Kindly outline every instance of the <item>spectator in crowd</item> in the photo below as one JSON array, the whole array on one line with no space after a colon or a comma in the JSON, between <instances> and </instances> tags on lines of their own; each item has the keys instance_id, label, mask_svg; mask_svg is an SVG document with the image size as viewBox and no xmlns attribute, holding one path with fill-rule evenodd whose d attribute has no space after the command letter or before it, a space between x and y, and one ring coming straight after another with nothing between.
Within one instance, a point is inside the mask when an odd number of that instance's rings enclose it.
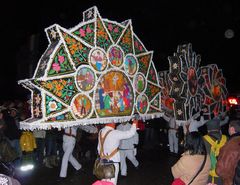
<instances>
[{"instance_id":1,"label":"spectator in crowd","mask_svg":"<svg viewBox=\"0 0 240 185\"><path fill-rule=\"evenodd\" d=\"M19 167L21 165L22 155L22 151L20 145L21 130L18 127L16 122L14 118L8 114L6 114L4 121L5 121L6 127L4 130L4 133L5 135L8 139L12 147L14 147L18 155L18 160L16 160L14 165L17 167Z\"/></svg>"},{"instance_id":2,"label":"spectator in crowd","mask_svg":"<svg viewBox=\"0 0 240 185\"><path fill-rule=\"evenodd\" d=\"M223 183L221 178L217 175L215 170L217 161L217 158L219 154L219 152L221 148L227 141L227 136L222 134L221 130L220 121L220 120L215 118L206 122L207 131L208 133L204 136L204 140L207 152L210 156L211 162L211 167L209 175L208 183L214 183L218 185L222 185Z\"/></svg>"},{"instance_id":3,"label":"spectator in crowd","mask_svg":"<svg viewBox=\"0 0 240 185\"><path fill-rule=\"evenodd\" d=\"M217 163L216 170L217 175L221 177L223 180L223 185L239 185L240 183L240 169L238 165L239 165L240 157L240 121L238 120L231 120L229 124L229 129L228 129L230 137L230 138L226 144L222 147L219 154Z\"/></svg>"},{"instance_id":4,"label":"spectator in crowd","mask_svg":"<svg viewBox=\"0 0 240 185\"><path fill-rule=\"evenodd\" d=\"M104 158L107 156L108 159L113 161L114 162L115 170L115 177L110 179L103 179L104 182L104 180L112 182L115 185L117 185L118 176L119 170L120 154L118 150L120 143L121 140L123 139L127 139L133 137L136 132L137 125L138 121L136 120L134 120L130 129L131 130L125 131L120 131L115 129L116 125L115 123L111 123L107 124L99 131L98 144L97 150L100 157L100 158ZM107 133L109 133L105 139L104 145L102 146L101 147L101 142L102 138L104 138Z\"/></svg>"},{"instance_id":5,"label":"spectator in crowd","mask_svg":"<svg viewBox=\"0 0 240 185\"><path fill-rule=\"evenodd\" d=\"M49 130L46 130L45 142L46 144L46 154L44 159L44 163L47 168L51 168L56 167L58 166L57 157L57 140L58 130L57 128L53 128Z\"/></svg>"},{"instance_id":6,"label":"spectator in crowd","mask_svg":"<svg viewBox=\"0 0 240 185\"><path fill-rule=\"evenodd\" d=\"M21 185L21 184L18 180L13 177L7 176L9 175L1 174L0 172L0 184L3 185Z\"/></svg>"},{"instance_id":7,"label":"spectator in crowd","mask_svg":"<svg viewBox=\"0 0 240 185\"><path fill-rule=\"evenodd\" d=\"M122 139L120 142L119 148L120 154L120 167L121 175L123 176L127 176L127 163L126 159L128 159L131 161L135 168L138 168L139 164L138 160L136 158L137 151L137 147L139 140L139 136L137 132L136 131L135 135L130 138L126 139ZM116 129L122 131L126 131L130 130L131 126L132 125L128 122L124 122L120 124L119 124Z\"/></svg>"},{"instance_id":8,"label":"spectator in crowd","mask_svg":"<svg viewBox=\"0 0 240 185\"><path fill-rule=\"evenodd\" d=\"M45 141L46 131L44 130L35 129L33 132L33 134L36 140L36 143L37 147L35 153L35 159L37 164L42 165L43 163L44 155L45 145Z\"/></svg>"},{"instance_id":9,"label":"spectator in crowd","mask_svg":"<svg viewBox=\"0 0 240 185\"><path fill-rule=\"evenodd\" d=\"M203 168L195 178L191 184L192 185L206 185L207 183L210 167L210 160L209 156L206 151L202 135L198 132L189 132L186 136L185 145L184 150L185 150L180 159L173 165L171 169L174 179L180 178L185 184L189 184L197 173L198 173L199 169L201 169L202 164L204 164ZM205 162L205 158L206 156L206 160Z\"/></svg>"}]
</instances>

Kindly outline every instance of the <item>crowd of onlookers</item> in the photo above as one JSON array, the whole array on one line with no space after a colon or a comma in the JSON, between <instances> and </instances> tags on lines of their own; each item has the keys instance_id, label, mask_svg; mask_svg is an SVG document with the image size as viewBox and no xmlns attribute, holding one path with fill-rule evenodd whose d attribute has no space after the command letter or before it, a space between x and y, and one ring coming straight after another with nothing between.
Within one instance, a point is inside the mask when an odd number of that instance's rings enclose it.
<instances>
[{"instance_id":1,"label":"crowd of onlookers","mask_svg":"<svg viewBox=\"0 0 240 185\"><path fill-rule=\"evenodd\" d=\"M185 135L184 140L183 151L177 152L182 155L176 155L180 159L172 168L173 178L182 180L187 184L196 176L192 184L203 184L208 180L209 184L237 185L240 181L240 135L240 120L229 121L228 132L226 139L220 124L221 120L217 119L212 119L204 125L206 129L205 132L193 131ZM62 146L64 130L61 130L53 128L49 130L37 130L29 131L20 129L20 122L31 117L30 104L28 101L22 101L17 100L1 102L0 107L0 162L6 162L4 156L4 152L9 152L2 143L8 143L14 150L12 161L10 155L6 155L15 167L19 167L27 160L31 160L36 165L43 165L48 168L53 168L59 166L64 153ZM76 144L73 153L77 160L85 161L88 160L95 160L97 156L97 152L98 134L93 134L83 131L85 130L77 129ZM146 121L138 131L139 135L139 148L148 149L156 145L167 143L166 139L167 135L168 126L160 127L158 126L168 124L149 124ZM214 161L210 156L212 149L218 145L212 143L220 144L216 152L218 157ZM98 125L100 130L103 125ZM214 169L211 168L214 164ZM198 172L197 177L195 172Z\"/></svg>"},{"instance_id":2,"label":"crowd of onlookers","mask_svg":"<svg viewBox=\"0 0 240 185\"><path fill-rule=\"evenodd\" d=\"M28 101L22 101L17 100L13 101L9 101L1 102L0 107L0 140L8 142L11 147L15 149L16 153L15 155L16 159L13 160L14 166L19 167L23 164L25 160L31 160L36 165L44 165L49 168L52 168L60 165L61 159L63 155L62 143L63 135L63 131L56 128L54 128L47 130L39 130L37 129L32 131L20 129L20 122L26 119L31 117L30 102ZM74 153L77 159L81 159L85 158L88 160L93 159L95 156L96 144L97 138L92 134L86 132L78 128L77 143L75 148ZM0 154L6 152L1 147L0 149ZM2 157L0 161L4 162Z\"/></svg>"}]
</instances>

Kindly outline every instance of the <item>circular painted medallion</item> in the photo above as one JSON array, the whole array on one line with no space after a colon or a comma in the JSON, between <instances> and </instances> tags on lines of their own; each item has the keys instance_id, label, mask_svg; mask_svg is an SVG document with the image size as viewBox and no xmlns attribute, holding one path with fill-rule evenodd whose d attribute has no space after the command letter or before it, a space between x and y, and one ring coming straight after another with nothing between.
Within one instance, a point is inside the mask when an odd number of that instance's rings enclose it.
<instances>
[{"instance_id":1,"label":"circular painted medallion","mask_svg":"<svg viewBox=\"0 0 240 185\"><path fill-rule=\"evenodd\" d=\"M100 71L104 71L106 69L107 65L107 58L105 52L97 48L95 48L90 54L90 64L92 65L94 69L100 72Z\"/></svg>"},{"instance_id":2,"label":"circular painted medallion","mask_svg":"<svg viewBox=\"0 0 240 185\"><path fill-rule=\"evenodd\" d=\"M124 63L124 68L126 72L130 75L134 75L136 73L137 69L137 58L136 60L135 56L131 55L127 55L125 58Z\"/></svg>"},{"instance_id":3,"label":"circular painted medallion","mask_svg":"<svg viewBox=\"0 0 240 185\"><path fill-rule=\"evenodd\" d=\"M95 97L95 105L97 114L101 117L118 116L122 116L131 115L133 107L134 99L134 95L132 86L129 80L123 72L117 71L113 70L115 71L110 71L100 77L99 82L97 85Z\"/></svg>"},{"instance_id":4,"label":"circular painted medallion","mask_svg":"<svg viewBox=\"0 0 240 185\"><path fill-rule=\"evenodd\" d=\"M148 100L147 96L143 94L144 95L139 95L137 98L137 110L142 114L143 114L147 111L148 105Z\"/></svg>"},{"instance_id":5,"label":"circular painted medallion","mask_svg":"<svg viewBox=\"0 0 240 185\"><path fill-rule=\"evenodd\" d=\"M71 107L74 115L75 115L76 118L81 119L85 118L86 117L91 113L92 109L92 105L91 101L86 95L80 94L78 95L73 99L73 103Z\"/></svg>"},{"instance_id":6,"label":"circular painted medallion","mask_svg":"<svg viewBox=\"0 0 240 185\"><path fill-rule=\"evenodd\" d=\"M115 46L113 46L109 51L108 55L109 59L109 60L113 66L114 66L118 67L122 65L123 61L123 53L119 47Z\"/></svg>"},{"instance_id":7,"label":"circular painted medallion","mask_svg":"<svg viewBox=\"0 0 240 185\"><path fill-rule=\"evenodd\" d=\"M138 90L136 91L140 93L143 92L144 88L145 90L145 83L146 85L145 81L146 83L144 75L140 73L138 73L135 78L134 83L135 89Z\"/></svg>"},{"instance_id":8,"label":"circular painted medallion","mask_svg":"<svg viewBox=\"0 0 240 185\"><path fill-rule=\"evenodd\" d=\"M84 66L85 67L80 68L77 73L76 78L77 86L83 91L88 91L92 90L95 84L95 74L93 70L88 67Z\"/></svg>"}]
</instances>

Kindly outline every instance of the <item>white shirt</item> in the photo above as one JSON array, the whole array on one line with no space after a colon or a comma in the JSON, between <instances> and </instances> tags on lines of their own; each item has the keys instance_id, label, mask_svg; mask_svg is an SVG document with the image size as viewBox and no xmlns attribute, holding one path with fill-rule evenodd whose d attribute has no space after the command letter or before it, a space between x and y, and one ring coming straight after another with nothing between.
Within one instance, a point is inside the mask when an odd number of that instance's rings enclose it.
<instances>
[{"instance_id":1,"label":"white shirt","mask_svg":"<svg viewBox=\"0 0 240 185\"><path fill-rule=\"evenodd\" d=\"M138 144L139 140L139 136L137 132L130 138L126 139L122 139L120 142L119 149L132 149L136 148L133 146L136 144ZM125 131L130 130L131 126L131 124L129 123L125 123L127 124L122 124L118 125L116 129L121 131Z\"/></svg>"},{"instance_id":2,"label":"white shirt","mask_svg":"<svg viewBox=\"0 0 240 185\"><path fill-rule=\"evenodd\" d=\"M105 127L101 129L99 133L103 133L102 134L102 137L104 137L104 136L108 130L112 130L108 135L105 140L104 144L103 149L105 155L109 155L113 152L112 151L119 147L120 143L120 142L122 139L126 139L132 137L136 132L136 125L134 124L133 123L130 129L131 130L125 131L121 131L113 129L112 127L106 126ZM113 160L115 162L120 162L120 155L119 151L109 160ZM98 139L98 153L100 153L100 134L99 134Z\"/></svg>"}]
</instances>

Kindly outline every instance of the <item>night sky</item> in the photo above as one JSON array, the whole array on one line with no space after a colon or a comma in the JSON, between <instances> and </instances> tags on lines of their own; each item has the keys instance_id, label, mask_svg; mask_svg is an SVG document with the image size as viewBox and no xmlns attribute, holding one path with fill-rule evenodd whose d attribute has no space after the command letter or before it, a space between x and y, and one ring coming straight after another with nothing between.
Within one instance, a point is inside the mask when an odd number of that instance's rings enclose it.
<instances>
[{"instance_id":1,"label":"night sky","mask_svg":"<svg viewBox=\"0 0 240 185\"><path fill-rule=\"evenodd\" d=\"M239 0L226 1L220 0L181 1L161 0L147 0L143 3L139 1L123 0L119 1L115 0L110 1L104 0L93 1L89 0L70 0L65 2L53 0L51 1L11 1L5 2L5 6L2 6L0 14L1 18L1 41L2 41L0 82L1 86L1 99L9 99L21 96L25 93L25 89L17 84L17 81L26 78L32 78L24 71L20 72L17 68L24 59L19 55L19 51L29 42L29 39L32 34L39 34L38 60L47 47L48 43L44 29L56 23L68 29L75 26L82 21L82 12L91 7L96 5L102 17L113 21L122 22L129 19L132 19L133 30L149 51L154 51L153 59L157 71L165 70L169 70L169 63L167 57L173 55L179 44L188 43L192 43L193 50L202 57L201 66L215 63L221 69L226 80L229 92L240 91L240 77L237 65L239 65L240 43L240 7ZM225 38L225 32L228 28L232 30L234 34L231 38ZM35 65L39 61L33 61Z\"/></svg>"}]
</instances>

